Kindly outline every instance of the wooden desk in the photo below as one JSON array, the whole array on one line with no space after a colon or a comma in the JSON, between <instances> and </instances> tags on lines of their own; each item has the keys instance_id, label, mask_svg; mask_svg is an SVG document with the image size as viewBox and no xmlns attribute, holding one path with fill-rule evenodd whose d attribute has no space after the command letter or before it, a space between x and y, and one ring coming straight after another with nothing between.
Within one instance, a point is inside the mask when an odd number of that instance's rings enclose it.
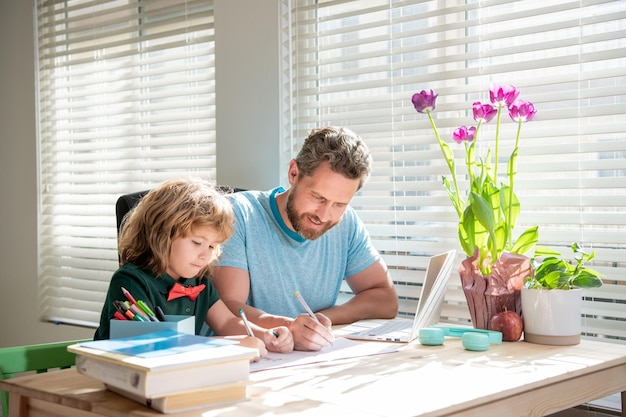
<instances>
[{"instance_id":1,"label":"wooden desk","mask_svg":"<svg viewBox=\"0 0 626 417\"><path fill-rule=\"evenodd\" d=\"M232 417L259 416L379 416L541 416L622 391L623 404L626 390L626 346L585 340L574 346L546 346L520 342L493 345L485 352L471 352L463 349L459 339L447 338L443 346L429 347L416 343L400 347L398 352L331 362L255 372L251 374L250 401L216 409L176 414L176 416ZM30 375L0 382L0 388L10 391L10 416L155 416L160 414L106 390L101 383L78 374L73 368L46 374ZM622 415L626 416L623 405Z\"/></svg>"}]
</instances>

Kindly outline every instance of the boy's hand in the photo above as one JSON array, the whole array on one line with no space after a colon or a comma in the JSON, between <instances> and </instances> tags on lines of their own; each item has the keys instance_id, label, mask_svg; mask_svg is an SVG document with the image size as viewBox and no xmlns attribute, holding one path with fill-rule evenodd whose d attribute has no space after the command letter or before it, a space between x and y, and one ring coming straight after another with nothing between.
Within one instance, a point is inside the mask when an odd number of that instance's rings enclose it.
<instances>
[{"instance_id":1,"label":"boy's hand","mask_svg":"<svg viewBox=\"0 0 626 417\"><path fill-rule=\"evenodd\" d=\"M294 340L292 334L288 328L284 326L274 327L276 328L269 329L264 333L263 338L265 345L269 351L281 353L288 353L294 350Z\"/></svg>"},{"instance_id":2,"label":"boy's hand","mask_svg":"<svg viewBox=\"0 0 626 417\"><path fill-rule=\"evenodd\" d=\"M236 336L236 340L239 340L241 346L257 349L260 355L252 359L252 362L258 362L262 357L266 356L268 352L263 341L257 337L245 336L237 337Z\"/></svg>"}]
</instances>

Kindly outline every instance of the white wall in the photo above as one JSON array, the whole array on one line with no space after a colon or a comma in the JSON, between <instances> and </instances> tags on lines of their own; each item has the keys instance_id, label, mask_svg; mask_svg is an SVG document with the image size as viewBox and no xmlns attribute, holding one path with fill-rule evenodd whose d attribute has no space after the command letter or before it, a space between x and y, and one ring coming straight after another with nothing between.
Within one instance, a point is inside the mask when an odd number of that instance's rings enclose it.
<instances>
[{"instance_id":1,"label":"white wall","mask_svg":"<svg viewBox=\"0 0 626 417\"><path fill-rule=\"evenodd\" d=\"M215 0L216 86L217 183L248 189L268 189L279 185L279 99L280 95L279 72L279 2L274 0Z\"/></svg>"},{"instance_id":2,"label":"white wall","mask_svg":"<svg viewBox=\"0 0 626 417\"><path fill-rule=\"evenodd\" d=\"M37 192L35 104L34 43L32 2L21 0L3 0L0 4L0 204L0 262L2 274L0 278L0 346L91 337L93 330L45 323L38 321L36 225L37 227Z\"/></svg>"},{"instance_id":3,"label":"white wall","mask_svg":"<svg viewBox=\"0 0 626 417\"><path fill-rule=\"evenodd\" d=\"M36 110L35 98L33 1L19 0L1 0L0 5L0 269L0 347L25 344L93 337L93 329L40 322L38 318L37 275L37 193ZM268 189L278 184L281 173L279 165L279 139L278 2L271 0L216 0L216 26L221 33L216 38L216 75L219 79L217 90L217 115L218 183L246 188Z\"/></svg>"}]
</instances>

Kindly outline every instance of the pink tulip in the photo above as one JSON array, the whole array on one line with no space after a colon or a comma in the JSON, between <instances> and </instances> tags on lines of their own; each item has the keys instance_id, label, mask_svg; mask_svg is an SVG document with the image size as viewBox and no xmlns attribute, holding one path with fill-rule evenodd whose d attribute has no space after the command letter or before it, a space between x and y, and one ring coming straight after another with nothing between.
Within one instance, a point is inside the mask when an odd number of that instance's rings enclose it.
<instances>
[{"instance_id":1,"label":"pink tulip","mask_svg":"<svg viewBox=\"0 0 626 417\"><path fill-rule=\"evenodd\" d=\"M479 102L474 102L472 110L473 110L473 116L475 121L478 122L481 120L486 123L490 122L497 114L497 109L490 104L483 104Z\"/></svg>"},{"instance_id":2,"label":"pink tulip","mask_svg":"<svg viewBox=\"0 0 626 417\"><path fill-rule=\"evenodd\" d=\"M416 111L420 113L424 113L435 110L436 104L436 100L438 96L431 88L429 91L422 90L421 92L415 93L412 97L412 102L414 106Z\"/></svg>"},{"instance_id":3,"label":"pink tulip","mask_svg":"<svg viewBox=\"0 0 626 417\"><path fill-rule=\"evenodd\" d=\"M509 115L511 119L515 122L524 122L532 120L536 112L534 105L530 102L525 101L520 99L512 103L509 107Z\"/></svg>"},{"instance_id":4,"label":"pink tulip","mask_svg":"<svg viewBox=\"0 0 626 417\"><path fill-rule=\"evenodd\" d=\"M453 139L458 143L461 143L465 141L469 142L473 142L476 131L476 127L471 127L461 126L455 130L452 134Z\"/></svg>"},{"instance_id":5,"label":"pink tulip","mask_svg":"<svg viewBox=\"0 0 626 417\"><path fill-rule=\"evenodd\" d=\"M491 104L495 104L500 103L504 105L509 106L516 100L520 93L515 87L509 84L505 85L500 85L494 82L491 82L489 90Z\"/></svg>"}]
</instances>

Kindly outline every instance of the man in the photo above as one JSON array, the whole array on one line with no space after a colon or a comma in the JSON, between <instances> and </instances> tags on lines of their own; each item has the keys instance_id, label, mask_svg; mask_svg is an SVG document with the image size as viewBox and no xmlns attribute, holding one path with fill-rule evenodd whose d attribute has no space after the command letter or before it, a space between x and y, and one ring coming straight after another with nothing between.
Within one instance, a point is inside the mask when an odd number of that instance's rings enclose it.
<instances>
[{"instance_id":1,"label":"man","mask_svg":"<svg viewBox=\"0 0 626 417\"><path fill-rule=\"evenodd\" d=\"M288 173L290 187L287 191L281 187L265 192L254 191L231 194L236 217L235 232L223 246L223 252L213 279L221 298L234 313L243 308L248 319L264 327L288 326L293 335L296 350L318 350L332 342L331 325L349 323L366 318L394 318L398 310L398 298L384 262L372 244L364 225L349 204L354 195L362 186L370 173L371 157L365 144L356 134L345 128L329 127L312 131L295 159L290 162ZM347 303L335 306L341 283L345 279L355 295ZM294 292L299 292L315 314L315 319L308 315Z\"/></svg>"}]
</instances>

